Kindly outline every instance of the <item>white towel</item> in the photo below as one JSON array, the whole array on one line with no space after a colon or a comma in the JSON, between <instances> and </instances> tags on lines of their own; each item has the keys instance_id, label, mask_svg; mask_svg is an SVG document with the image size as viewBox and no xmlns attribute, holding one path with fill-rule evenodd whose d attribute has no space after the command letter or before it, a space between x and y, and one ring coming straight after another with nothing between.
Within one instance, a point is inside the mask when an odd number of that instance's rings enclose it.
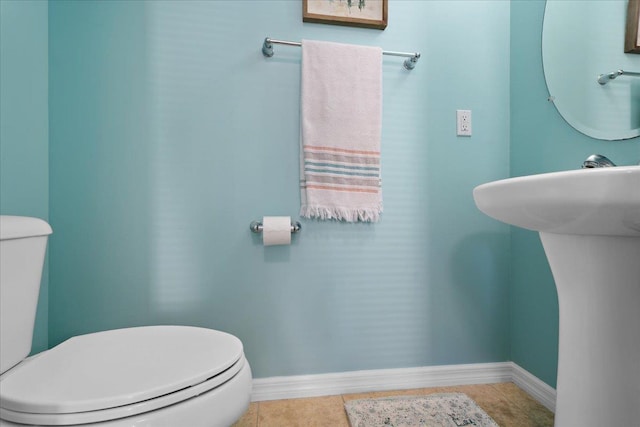
<instances>
[{"instance_id":1,"label":"white towel","mask_svg":"<svg viewBox=\"0 0 640 427\"><path fill-rule=\"evenodd\" d=\"M362 221L377 222L382 211L382 199L380 182L380 156L382 97L382 52L381 48L302 40L301 117L301 216L309 218L336 219L351 222Z\"/></svg>"}]
</instances>

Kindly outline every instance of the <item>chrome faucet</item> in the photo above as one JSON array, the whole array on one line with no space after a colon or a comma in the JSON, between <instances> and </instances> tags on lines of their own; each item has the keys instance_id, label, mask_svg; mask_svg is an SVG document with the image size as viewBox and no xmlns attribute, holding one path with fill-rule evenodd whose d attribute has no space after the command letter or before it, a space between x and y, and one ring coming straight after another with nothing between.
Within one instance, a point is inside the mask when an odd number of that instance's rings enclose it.
<instances>
[{"instance_id":1,"label":"chrome faucet","mask_svg":"<svg viewBox=\"0 0 640 427\"><path fill-rule=\"evenodd\" d=\"M598 154L592 154L582 163L582 168L592 168L613 167L617 166L613 162L606 157L602 155Z\"/></svg>"}]
</instances>

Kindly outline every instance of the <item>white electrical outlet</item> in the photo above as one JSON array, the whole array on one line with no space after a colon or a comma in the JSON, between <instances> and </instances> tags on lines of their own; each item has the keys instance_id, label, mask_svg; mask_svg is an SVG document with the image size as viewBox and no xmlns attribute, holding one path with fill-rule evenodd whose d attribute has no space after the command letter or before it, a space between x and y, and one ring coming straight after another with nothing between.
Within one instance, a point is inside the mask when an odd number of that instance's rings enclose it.
<instances>
[{"instance_id":1,"label":"white electrical outlet","mask_svg":"<svg viewBox=\"0 0 640 427\"><path fill-rule=\"evenodd\" d=\"M457 116L457 136L472 136L472 129L471 110L456 110Z\"/></svg>"}]
</instances>

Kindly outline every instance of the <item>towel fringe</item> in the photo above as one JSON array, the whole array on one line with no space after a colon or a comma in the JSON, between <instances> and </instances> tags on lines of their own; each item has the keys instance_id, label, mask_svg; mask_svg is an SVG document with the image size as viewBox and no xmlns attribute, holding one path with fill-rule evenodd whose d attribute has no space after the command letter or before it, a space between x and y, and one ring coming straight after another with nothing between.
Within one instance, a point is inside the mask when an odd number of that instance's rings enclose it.
<instances>
[{"instance_id":1,"label":"towel fringe","mask_svg":"<svg viewBox=\"0 0 640 427\"><path fill-rule=\"evenodd\" d=\"M333 219L348 222L378 222L382 211L382 206L367 208L361 208L355 209L351 208L333 207L303 205L300 211L300 215L305 218L324 220Z\"/></svg>"}]
</instances>

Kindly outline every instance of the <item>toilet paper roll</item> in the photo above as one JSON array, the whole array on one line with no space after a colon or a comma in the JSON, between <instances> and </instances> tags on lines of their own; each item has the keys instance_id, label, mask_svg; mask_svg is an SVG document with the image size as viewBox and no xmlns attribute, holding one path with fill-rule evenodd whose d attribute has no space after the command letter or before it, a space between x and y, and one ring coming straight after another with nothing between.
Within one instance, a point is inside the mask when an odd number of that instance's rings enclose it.
<instances>
[{"instance_id":1,"label":"toilet paper roll","mask_svg":"<svg viewBox=\"0 0 640 427\"><path fill-rule=\"evenodd\" d=\"M281 245L289 245L291 242L291 220L290 216L265 216L262 221L263 227L262 229L263 241L264 246Z\"/></svg>"}]
</instances>

